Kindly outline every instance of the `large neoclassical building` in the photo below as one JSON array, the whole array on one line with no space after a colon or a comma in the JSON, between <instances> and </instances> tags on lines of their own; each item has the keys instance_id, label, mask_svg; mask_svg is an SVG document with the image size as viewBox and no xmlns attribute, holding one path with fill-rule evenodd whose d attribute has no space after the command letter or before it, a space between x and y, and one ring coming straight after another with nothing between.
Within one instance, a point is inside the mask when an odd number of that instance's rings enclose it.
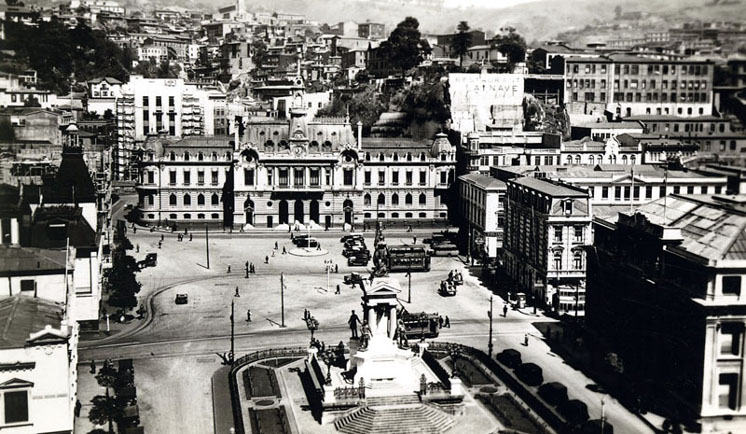
<instances>
[{"instance_id":1,"label":"large neoclassical building","mask_svg":"<svg viewBox=\"0 0 746 434\"><path fill-rule=\"evenodd\" d=\"M308 121L302 97L299 93L287 118L252 117L243 123L243 134L232 137L190 137L177 141L155 136L145 141L137 191L139 195L138 217L143 223L214 224L241 227L248 224L258 228L272 228L282 224L315 223L322 227L339 227L345 224L361 227L365 221L399 222L403 224L444 221L448 219L447 196L454 177L455 151L444 134L438 134L432 141L398 138L362 138L360 124L355 135L348 118L318 118Z\"/></svg>"}]
</instances>

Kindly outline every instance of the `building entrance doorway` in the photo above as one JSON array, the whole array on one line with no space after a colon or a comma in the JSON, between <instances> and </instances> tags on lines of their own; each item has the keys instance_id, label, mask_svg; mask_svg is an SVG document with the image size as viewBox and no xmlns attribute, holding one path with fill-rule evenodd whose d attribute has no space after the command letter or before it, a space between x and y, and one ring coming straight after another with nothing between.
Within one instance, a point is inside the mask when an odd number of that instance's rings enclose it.
<instances>
[{"instance_id":1,"label":"building entrance doorway","mask_svg":"<svg viewBox=\"0 0 746 434\"><path fill-rule=\"evenodd\" d=\"M301 200L296 200L294 206L294 221L297 221L301 223L304 223L304 208L303 201Z\"/></svg>"},{"instance_id":2,"label":"building entrance doorway","mask_svg":"<svg viewBox=\"0 0 746 434\"><path fill-rule=\"evenodd\" d=\"M283 199L279 203L279 224L288 224L289 211L288 210L288 205L287 201Z\"/></svg>"},{"instance_id":3,"label":"building entrance doorway","mask_svg":"<svg viewBox=\"0 0 746 434\"><path fill-rule=\"evenodd\" d=\"M319 224L320 223L319 218L319 204L318 200L312 200L310 203L309 219L317 224Z\"/></svg>"},{"instance_id":4,"label":"building entrance doorway","mask_svg":"<svg viewBox=\"0 0 746 434\"><path fill-rule=\"evenodd\" d=\"M345 200L343 204L344 218L344 223L352 225L353 219L353 204L351 200L347 199L348 200Z\"/></svg>"},{"instance_id":5,"label":"building entrance doorway","mask_svg":"<svg viewBox=\"0 0 746 434\"><path fill-rule=\"evenodd\" d=\"M250 199L248 197L244 203L245 221L246 224L254 225L254 202Z\"/></svg>"}]
</instances>

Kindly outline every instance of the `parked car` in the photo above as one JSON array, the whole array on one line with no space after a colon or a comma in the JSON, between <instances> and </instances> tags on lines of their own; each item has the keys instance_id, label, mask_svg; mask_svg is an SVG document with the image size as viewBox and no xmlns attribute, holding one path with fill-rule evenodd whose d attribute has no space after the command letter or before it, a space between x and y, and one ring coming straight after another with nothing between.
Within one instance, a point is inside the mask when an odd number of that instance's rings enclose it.
<instances>
[{"instance_id":1,"label":"parked car","mask_svg":"<svg viewBox=\"0 0 746 434\"><path fill-rule=\"evenodd\" d=\"M365 255L370 256L370 253L366 246L353 246L355 247L347 248L342 252L343 256L347 257L359 255Z\"/></svg>"},{"instance_id":2,"label":"parked car","mask_svg":"<svg viewBox=\"0 0 746 434\"><path fill-rule=\"evenodd\" d=\"M359 253L348 257L348 266L367 266L370 260L370 255L366 253Z\"/></svg>"},{"instance_id":3,"label":"parked car","mask_svg":"<svg viewBox=\"0 0 746 434\"><path fill-rule=\"evenodd\" d=\"M362 240L364 240L363 234L357 233L351 233L345 235L340 238L340 242L344 243L348 241L349 240L357 239Z\"/></svg>"},{"instance_id":4,"label":"parked car","mask_svg":"<svg viewBox=\"0 0 746 434\"><path fill-rule=\"evenodd\" d=\"M440 286L439 291L442 296L454 296L458 293L457 292L456 286L449 281L447 280L442 280Z\"/></svg>"},{"instance_id":5,"label":"parked car","mask_svg":"<svg viewBox=\"0 0 746 434\"><path fill-rule=\"evenodd\" d=\"M144 259L138 262L138 267L141 269L148 267L155 267L157 264L157 253L148 253Z\"/></svg>"},{"instance_id":6,"label":"parked car","mask_svg":"<svg viewBox=\"0 0 746 434\"><path fill-rule=\"evenodd\" d=\"M301 248L315 248L319 246L319 245L318 241L314 238L303 238L298 241L297 241L296 245Z\"/></svg>"},{"instance_id":7,"label":"parked car","mask_svg":"<svg viewBox=\"0 0 746 434\"><path fill-rule=\"evenodd\" d=\"M363 278L362 277L359 273L353 272L349 274L344 276L343 281L345 284L349 285L353 285L357 283L362 282Z\"/></svg>"},{"instance_id":8,"label":"parked car","mask_svg":"<svg viewBox=\"0 0 746 434\"><path fill-rule=\"evenodd\" d=\"M187 304L188 302L188 295L186 294L177 294L175 299L175 303L178 304Z\"/></svg>"}]
</instances>

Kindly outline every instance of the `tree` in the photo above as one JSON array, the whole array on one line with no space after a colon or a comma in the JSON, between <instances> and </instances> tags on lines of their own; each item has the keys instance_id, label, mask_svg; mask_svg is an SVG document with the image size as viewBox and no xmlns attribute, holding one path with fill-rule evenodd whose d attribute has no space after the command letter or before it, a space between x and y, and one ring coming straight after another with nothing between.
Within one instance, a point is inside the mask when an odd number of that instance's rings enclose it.
<instances>
[{"instance_id":1,"label":"tree","mask_svg":"<svg viewBox=\"0 0 746 434\"><path fill-rule=\"evenodd\" d=\"M459 65L463 68L463 56L467 54L468 50L472 43L472 36L469 32L470 28L466 21L461 21L458 25L457 29L458 33L454 37L452 45L452 49L453 53L459 56Z\"/></svg>"},{"instance_id":2,"label":"tree","mask_svg":"<svg viewBox=\"0 0 746 434\"><path fill-rule=\"evenodd\" d=\"M526 51L526 41L521 35L517 33L515 28L511 27L506 28L502 34L495 36L492 43L493 47L495 47L504 55L508 57L508 68L511 72L516 63L525 61Z\"/></svg>"},{"instance_id":3,"label":"tree","mask_svg":"<svg viewBox=\"0 0 746 434\"><path fill-rule=\"evenodd\" d=\"M335 99L329 104L318 111L317 116L321 117L326 116L343 117L349 111L351 122L354 126L359 121L363 124L363 128L367 131L377 121L380 116L386 109L386 104L382 101L380 93L376 91L375 86L369 84L361 86L359 91L350 96L344 95Z\"/></svg>"},{"instance_id":4,"label":"tree","mask_svg":"<svg viewBox=\"0 0 746 434\"><path fill-rule=\"evenodd\" d=\"M114 119L114 115L112 110L109 108L110 109L106 109L103 115L103 119L107 120Z\"/></svg>"},{"instance_id":5,"label":"tree","mask_svg":"<svg viewBox=\"0 0 746 434\"><path fill-rule=\"evenodd\" d=\"M24 102L24 107L41 107L41 105L36 97L32 96L29 96Z\"/></svg>"},{"instance_id":6,"label":"tree","mask_svg":"<svg viewBox=\"0 0 746 434\"><path fill-rule=\"evenodd\" d=\"M417 19L412 17L407 17L404 21L400 22L387 40L382 43L380 47L382 54L388 58L391 65L401 70L402 78L404 78L406 71L418 65L422 62L422 54L426 52L429 48L425 45L421 39L421 34L418 29L419 23Z\"/></svg>"},{"instance_id":7,"label":"tree","mask_svg":"<svg viewBox=\"0 0 746 434\"><path fill-rule=\"evenodd\" d=\"M620 5L617 5L614 9L615 18L617 19L621 18L622 14L622 9Z\"/></svg>"},{"instance_id":8,"label":"tree","mask_svg":"<svg viewBox=\"0 0 746 434\"><path fill-rule=\"evenodd\" d=\"M100 395L96 396L91 400L92 406L89 412L88 417L89 421L97 425L101 425L108 424L108 432L113 434L113 422L122 418L124 414L124 406L122 402L115 397L109 396L107 391L107 395Z\"/></svg>"},{"instance_id":9,"label":"tree","mask_svg":"<svg viewBox=\"0 0 746 434\"><path fill-rule=\"evenodd\" d=\"M256 68L260 69L264 62L267 54L267 44L261 39L255 39L252 43L252 49L253 53L252 56L252 60Z\"/></svg>"}]
</instances>

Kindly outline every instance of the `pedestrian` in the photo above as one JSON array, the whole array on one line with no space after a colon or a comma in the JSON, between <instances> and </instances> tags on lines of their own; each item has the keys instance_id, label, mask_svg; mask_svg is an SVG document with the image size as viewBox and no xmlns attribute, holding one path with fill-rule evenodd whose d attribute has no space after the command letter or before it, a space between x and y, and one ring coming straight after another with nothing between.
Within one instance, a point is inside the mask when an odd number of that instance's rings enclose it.
<instances>
[{"instance_id":1,"label":"pedestrian","mask_svg":"<svg viewBox=\"0 0 746 434\"><path fill-rule=\"evenodd\" d=\"M159 241L158 244L158 248L161 249L162 247L162 241Z\"/></svg>"},{"instance_id":2,"label":"pedestrian","mask_svg":"<svg viewBox=\"0 0 746 434\"><path fill-rule=\"evenodd\" d=\"M304 308L304 313L303 317L304 321L308 319L309 317L309 313L308 309Z\"/></svg>"},{"instance_id":3,"label":"pedestrian","mask_svg":"<svg viewBox=\"0 0 746 434\"><path fill-rule=\"evenodd\" d=\"M193 239L193 234L190 233L189 238L190 243Z\"/></svg>"},{"instance_id":4,"label":"pedestrian","mask_svg":"<svg viewBox=\"0 0 746 434\"><path fill-rule=\"evenodd\" d=\"M282 250L282 254L285 255L287 252L285 246L283 246Z\"/></svg>"},{"instance_id":5,"label":"pedestrian","mask_svg":"<svg viewBox=\"0 0 746 434\"><path fill-rule=\"evenodd\" d=\"M188 228L185 228L184 231L184 235L187 235L188 233Z\"/></svg>"},{"instance_id":6,"label":"pedestrian","mask_svg":"<svg viewBox=\"0 0 746 434\"><path fill-rule=\"evenodd\" d=\"M139 253L140 249L139 247L139 243L137 244L136 245L136 253Z\"/></svg>"},{"instance_id":7,"label":"pedestrian","mask_svg":"<svg viewBox=\"0 0 746 434\"><path fill-rule=\"evenodd\" d=\"M338 273L338 264L335 264L335 273Z\"/></svg>"},{"instance_id":8,"label":"pedestrian","mask_svg":"<svg viewBox=\"0 0 746 434\"><path fill-rule=\"evenodd\" d=\"M227 274L230 274L231 272L231 267L229 264L227 267Z\"/></svg>"},{"instance_id":9,"label":"pedestrian","mask_svg":"<svg viewBox=\"0 0 746 434\"><path fill-rule=\"evenodd\" d=\"M321 245L319 244L317 244L317 251L321 251Z\"/></svg>"},{"instance_id":10,"label":"pedestrian","mask_svg":"<svg viewBox=\"0 0 746 434\"><path fill-rule=\"evenodd\" d=\"M249 309L247 309L247 318L246 322L250 322L252 321L251 316L251 310Z\"/></svg>"},{"instance_id":11,"label":"pedestrian","mask_svg":"<svg viewBox=\"0 0 746 434\"><path fill-rule=\"evenodd\" d=\"M529 338L528 334L525 334L524 339L524 346L526 346L527 347L529 343Z\"/></svg>"},{"instance_id":12,"label":"pedestrian","mask_svg":"<svg viewBox=\"0 0 746 434\"><path fill-rule=\"evenodd\" d=\"M269 262L269 257L267 256L265 256L265 264L268 264Z\"/></svg>"},{"instance_id":13,"label":"pedestrian","mask_svg":"<svg viewBox=\"0 0 746 434\"><path fill-rule=\"evenodd\" d=\"M91 374L95 374L96 372L96 365L94 360L91 360L90 363L90 372Z\"/></svg>"},{"instance_id":14,"label":"pedestrian","mask_svg":"<svg viewBox=\"0 0 746 434\"><path fill-rule=\"evenodd\" d=\"M275 257L275 253L274 249L271 253L271 256L274 257Z\"/></svg>"},{"instance_id":15,"label":"pedestrian","mask_svg":"<svg viewBox=\"0 0 746 434\"><path fill-rule=\"evenodd\" d=\"M444 326L447 328L450 328L450 320L448 316L446 314L444 322Z\"/></svg>"},{"instance_id":16,"label":"pedestrian","mask_svg":"<svg viewBox=\"0 0 746 434\"><path fill-rule=\"evenodd\" d=\"M137 230L135 225L133 223L133 234L136 234L136 230Z\"/></svg>"},{"instance_id":17,"label":"pedestrian","mask_svg":"<svg viewBox=\"0 0 746 434\"><path fill-rule=\"evenodd\" d=\"M508 307L507 308L507 303L503 305L503 317L507 317Z\"/></svg>"},{"instance_id":18,"label":"pedestrian","mask_svg":"<svg viewBox=\"0 0 746 434\"><path fill-rule=\"evenodd\" d=\"M442 328L443 328L444 320L442 316L439 316L438 319L439 327Z\"/></svg>"},{"instance_id":19,"label":"pedestrian","mask_svg":"<svg viewBox=\"0 0 746 434\"><path fill-rule=\"evenodd\" d=\"M339 283L338 285L337 283L336 290L335 294L341 294L341 291Z\"/></svg>"},{"instance_id":20,"label":"pedestrian","mask_svg":"<svg viewBox=\"0 0 746 434\"><path fill-rule=\"evenodd\" d=\"M360 321L359 317L356 315L355 310L351 310L351 315L348 320L348 324L350 328L351 332L351 339L357 339L359 338L358 334L357 325Z\"/></svg>"},{"instance_id":21,"label":"pedestrian","mask_svg":"<svg viewBox=\"0 0 746 434\"><path fill-rule=\"evenodd\" d=\"M75 406L74 409L74 415L75 417L79 417L80 415L82 405L80 401L81 400L76 400Z\"/></svg>"},{"instance_id":22,"label":"pedestrian","mask_svg":"<svg viewBox=\"0 0 746 434\"><path fill-rule=\"evenodd\" d=\"M448 279L449 281L453 279L453 270L451 270L450 272L449 270Z\"/></svg>"},{"instance_id":23,"label":"pedestrian","mask_svg":"<svg viewBox=\"0 0 746 434\"><path fill-rule=\"evenodd\" d=\"M235 288L235 292L234 297L240 297L239 288L237 285Z\"/></svg>"},{"instance_id":24,"label":"pedestrian","mask_svg":"<svg viewBox=\"0 0 746 434\"><path fill-rule=\"evenodd\" d=\"M253 263L254 262L250 263L250 272L251 274L255 274L255 267Z\"/></svg>"},{"instance_id":25,"label":"pedestrian","mask_svg":"<svg viewBox=\"0 0 746 434\"><path fill-rule=\"evenodd\" d=\"M164 241L164 234L161 234L161 236L160 240L163 241Z\"/></svg>"},{"instance_id":26,"label":"pedestrian","mask_svg":"<svg viewBox=\"0 0 746 434\"><path fill-rule=\"evenodd\" d=\"M278 243L276 240L274 244L274 249L277 250L278 248Z\"/></svg>"},{"instance_id":27,"label":"pedestrian","mask_svg":"<svg viewBox=\"0 0 746 434\"><path fill-rule=\"evenodd\" d=\"M413 236L413 244L416 244L417 240L417 237L415 236Z\"/></svg>"},{"instance_id":28,"label":"pedestrian","mask_svg":"<svg viewBox=\"0 0 746 434\"><path fill-rule=\"evenodd\" d=\"M361 344L360 348L362 349L366 349L368 345L371 334L371 330L366 320L364 320L361 325Z\"/></svg>"}]
</instances>

